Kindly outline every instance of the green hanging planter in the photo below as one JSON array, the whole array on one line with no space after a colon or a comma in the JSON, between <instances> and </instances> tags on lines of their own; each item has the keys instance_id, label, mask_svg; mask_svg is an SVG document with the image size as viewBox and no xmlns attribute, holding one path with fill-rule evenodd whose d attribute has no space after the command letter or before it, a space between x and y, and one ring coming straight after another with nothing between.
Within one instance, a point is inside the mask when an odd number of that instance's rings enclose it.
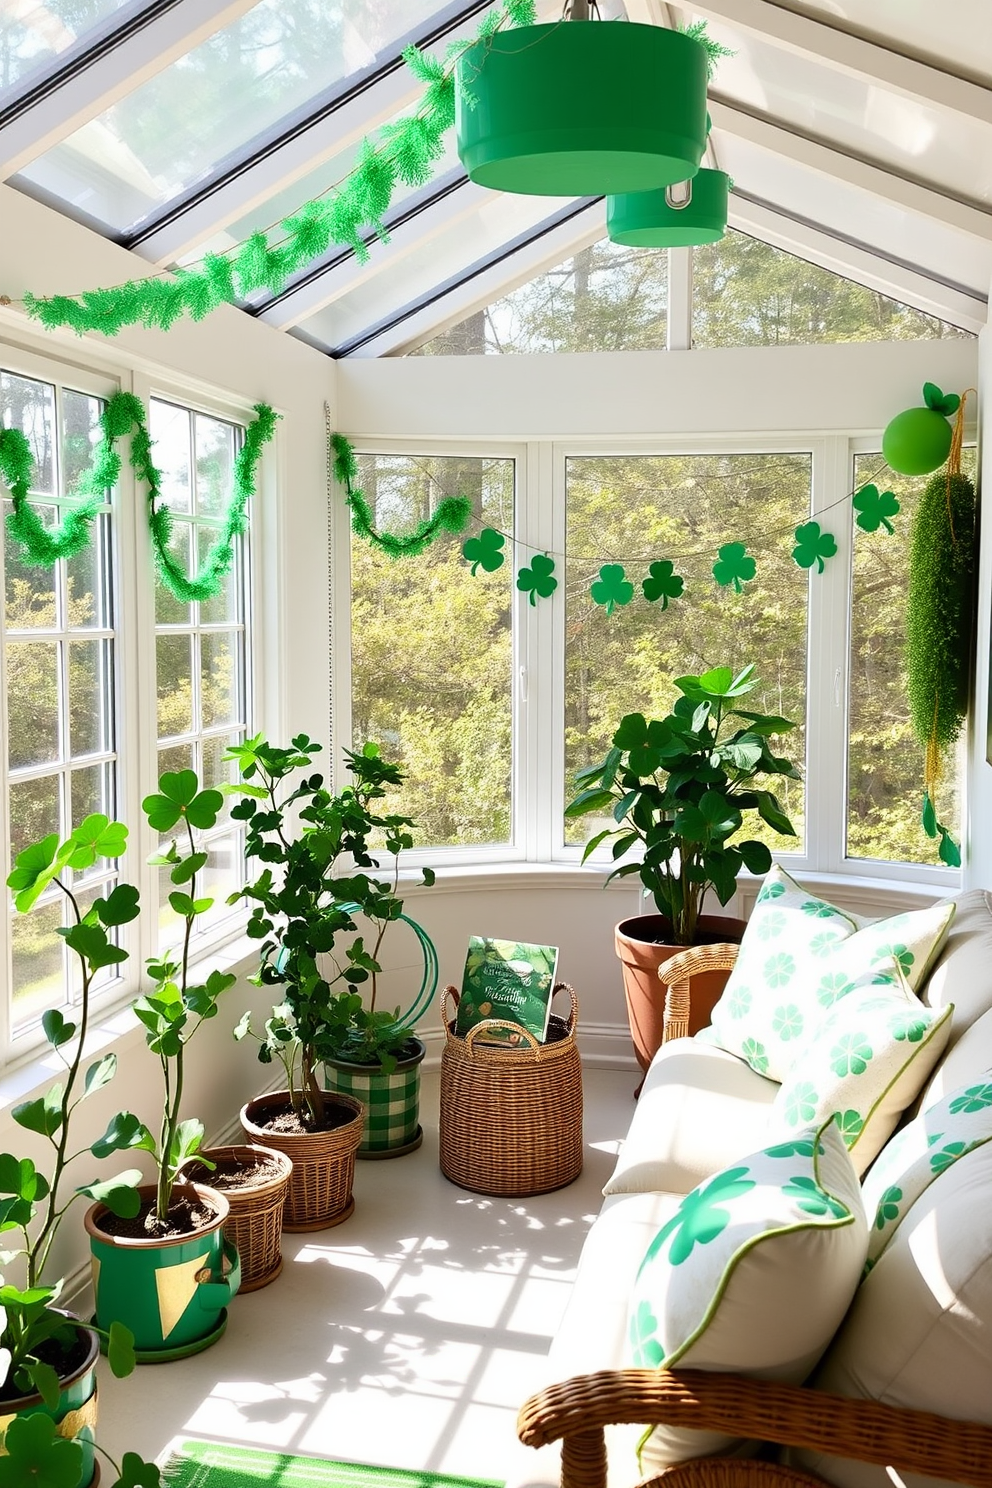
<instances>
[{"instance_id":1,"label":"green hanging planter","mask_svg":"<svg viewBox=\"0 0 992 1488\"><path fill-rule=\"evenodd\" d=\"M456 130L459 156L471 179L482 186L510 192L556 196L598 195L654 190L692 177L698 170L706 142L707 52L701 43L681 32L645 24L582 20L521 27L481 40L463 54L456 67Z\"/></svg>"},{"instance_id":2,"label":"green hanging planter","mask_svg":"<svg viewBox=\"0 0 992 1488\"><path fill-rule=\"evenodd\" d=\"M77 1323L78 1331L86 1346L85 1355L76 1367L59 1379L60 1392L57 1404L54 1409L47 1406L39 1394L11 1397L0 1401L0 1452L4 1451L2 1440L8 1426L15 1417L45 1414L55 1421L57 1435L77 1444L81 1452L79 1476L72 1488L87 1488L99 1480L95 1461L94 1444L97 1421L97 1386L96 1367L100 1352L98 1335L82 1323Z\"/></svg>"},{"instance_id":3,"label":"green hanging planter","mask_svg":"<svg viewBox=\"0 0 992 1488\"><path fill-rule=\"evenodd\" d=\"M132 1330L138 1362L163 1362L183 1358L207 1348L223 1334L227 1321L226 1308L240 1286L240 1264L236 1248L224 1238L222 1227L230 1209L223 1195L201 1185L189 1185L199 1202L215 1211L214 1223L192 1234L163 1239L145 1239L108 1235L100 1226L109 1213L102 1204L93 1205L83 1219L90 1241L95 1301L95 1322L104 1330L117 1320ZM155 1185L144 1185L138 1191L143 1204L155 1201ZM185 1191L179 1184L173 1194L180 1199Z\"/></svg>"},{"instance_id":4,"label":"green hanging planter","mask_svg":"<svg viewBox=\"0 0 992 1488\"><path fill-rule=\"evenodd\" d=\"M423 1132L419 1122L420 1070L427 1048L419 1038L412 1036L409 1041L409 1052L398 1054L395 1068L388 1074L377 1067L337 1058L324 1060L324 1088L335 1093L354 1096L366 1106L366 1119L362 1140L356 1152L358 1158L391 1158L416 1150L423 1142Z\"/></svg>"},{"instance_id":5,"label":"green hanging planter","mask_svg":"<svg viewBox=\"0 0 992 1488\"><path fill-rule=\"evenodd\" d=\"M687 181L659 190L612 195L607 198L607 229L610 240L619 244L636 247L673 247L702 245L720 240L726 233L728 209L729 177L724 171L703 168Z\"/></svg>"}]
</instances>

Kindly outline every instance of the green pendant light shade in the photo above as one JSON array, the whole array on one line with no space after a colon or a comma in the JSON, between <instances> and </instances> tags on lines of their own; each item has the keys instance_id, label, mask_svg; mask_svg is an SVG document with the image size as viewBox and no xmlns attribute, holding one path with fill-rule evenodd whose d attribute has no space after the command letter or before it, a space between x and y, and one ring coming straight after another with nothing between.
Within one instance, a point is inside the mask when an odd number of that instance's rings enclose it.
<instances>
[{"instance_id":1,"label":"green pendant light shade","mask_svg":"<svg viewBox=\"0 0 992 1488\"><path fill-rule=\"evenodd\" d=\"M703 168L689 181L661 190L613 195L607 197L607 228L610 241L633 247L667 247L694 246L717 241L725 235L727 225L729 178L725 172Z\"/></svg>"},{"instance_id":2,"label":"green pendant light shade","mask_svg":"<svg viewBox=\"0 0 992 1488\"><path fill-rule=\"evenodd\" d=\"M651 25L624 22L568 21L502 31L466 50L456 67L456 130L459 156L471 180L483 186L509 192L568 197L655 190L695 175L704 152L706 137L707 54L700 42L677 31Z\"/></svg>"}]
</instances>

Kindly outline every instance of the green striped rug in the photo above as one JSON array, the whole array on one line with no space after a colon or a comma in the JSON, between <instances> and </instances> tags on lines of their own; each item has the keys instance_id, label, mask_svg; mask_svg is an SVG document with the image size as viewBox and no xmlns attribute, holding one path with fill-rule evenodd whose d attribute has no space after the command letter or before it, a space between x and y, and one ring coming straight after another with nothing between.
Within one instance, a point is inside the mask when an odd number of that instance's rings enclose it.
<instances>
[{"instance_id":1,"label":"green striped rug","mask_svg":"<svg viewBox=\"0 0 992 1488\"><path fill-rule=\"evenodd\" d=\"M501 1482L422 1471L362 1465L187 1439L175 1447L163 1470L163 1482L169 1488L504 1488Z\"/></svg>"}]
</instances>

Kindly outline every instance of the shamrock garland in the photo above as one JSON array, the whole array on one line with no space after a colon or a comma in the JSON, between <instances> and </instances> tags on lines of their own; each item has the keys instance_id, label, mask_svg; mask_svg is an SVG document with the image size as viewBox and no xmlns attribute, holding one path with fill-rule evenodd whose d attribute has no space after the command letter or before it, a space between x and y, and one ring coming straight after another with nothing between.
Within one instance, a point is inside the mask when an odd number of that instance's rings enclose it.
<instances>
[{"instance_id":1,"label":"shamrock garland","mask_svg":"<svg viewBox=\"0 0 992 1488\"><path fill-rule=\"evenodd\" d=\"M611 615L616 607L628 605L634 596L634 585L626 580L624 568L618 564L608 564L601 567L599 573L599 580L592 583L590 591L593 601L598 605L604 607L607 615Z\"/></svg>"},{"instance_id":2,"label":"shamrock garland","mask_svg":"<svg viewBox=\"0 0 992 1488\"><path fill-rule=\"evenodd\" d=\"M55 529L46 528L28 499L32 458L26 438L18 429L0 431L0 469L10 488L13 508L7 519L8 532L30 566L51 566L82 551L88 542L90 522L105 503L107 490L118 481L122 462L114 447L119 439L131 433L130 464L148 489L148 520L159 581L183 604L215 598L233 560L234 538L247 530L246 504L254 493L256 469L261 450L274 433L277 416L267 404L255 404L255 419L247 426L244 443L234 460L234 491L223 517L220 531L196 577L187 577L169 550L173 518L169 506L160 504L162 477L151 457L152 445L141 400L131 393L119 392L108 401L100 417L101 434L90 469L80 478L76 493L84 497Z\"/></svg>"},{"instance_id":3,"label":"shamrock garland","mask_svg":"<svg viewBox=\"0 0 992 1488\"><path fill-rule=\"evenodd\" d=\"M825 565L824 560L836 555L837 549L836 541L832 534L822 531L819 523L814 520L798 526L795 530L797 544L792 553L793 559L800 567L809 568L816 564L818 573L823 573Z\"/></svg>"},{"instance_id":4,"label":"shamrock garland","mask_svg":"<svg viewBox=\"0 0 992 1488\"><path fill-rule=\"evenodd\" d=\"M649 576L642 581L642 591L646 600L651 603L661 601L662 610L667 609L670 599L681 597L684 591L684 578L674 573L674 564L669 560L659 560L650 565Z\"/></svg>"},{"instance_id":5,"label":"shamrock garland","mask_svg":"<svg viewBox=\"0 0 992 1488\"><path fill-rule=\"evenodd\" d=\"M233 259L219 253L206 253L200 268L180 268L166 277L132 280L115 287L87 291L77 296L23 296L25 310L49 329L66 325L80 334L90 330L112 337L124 326L136 324L167 330L185 314L198 322L222 303L232 303L262 289L276 296L290 279L338 243L351 249L360 263L368 259L367 234L387 238L383 223L397 182L416 188L428 182L443 151L443 136L455 124L455 60L469 47L496 34L501 29L533 24L536 13L535 0L507 0L486 14L473 38L451 44L444 63L412 46L402 53L407 66L426 86L418 112L381 128L374 144L367 138L359 147L357 167L333 190L308 201L277 226L284 236L273 244L265 231L257 231L233 251Z\"/></svg>"},{"instance_id":6,"label":"shamrock garland","mask_svg":"<svg viewBox=\"0 0 992 1488\"><path fill-rule=\"evenodd\" d=\"M462 552L465 559L472 564L471 573L474 578L480 566L487 572L494 572L502 566L505 560L502 550L506 540L504 535L495 529L486 527L482 530L477 538L470 538L463 546Z\"/></svg>"},{"instance_id":7,"label":"shamrock garland","mask_svg":"<svg viewBox=\"0 0 992 1488\"><path fill-rule=\"evenodd\" d=\"M717 563L713 567L713 575L720 587L729 587L732 583L737 594L742 593L743 584L751 581L755 577L757 565L755 559L747 554L746 544L734 542L720 546Z\"/></svg>"},{"instance_id":8,"label":"shamrock garland","mask_svg":"<svg viewBox=\"0 0 992 1488\"><path fill-rule=\"evenodd\" d=\"M530 566L521 568L517 575L516 586L518 590L528 594L530 605L536 605L537 597L550 597L558 587L558 579L553 577L555 566L554 559L545 554L536 554L531 561Z\"/></svg>"},{"instance_id":9,"label":"shamrock garland","mask_svg":"<svg viewBox=\"0 0 992 1488\"><path fill-rule=\"evenodd\" d=\"M900 503L891 491L880 494L875 484L867 484L853 498L854 509L858 513L856 520L858 527L869 533L876 531L881 525L889 536L894 534L894 528L890 519L900 511Z\"/></svg>"},{"instance_id":10,"label":"shamrock garland","mask_svg":"<svg viewBox=\"0 0 992 1488\"><path fill-rule=\"evenodd\" d=\"M378 531L363 491L356 485L358 469L352 444L340 433L332 433L330 437L335 478L346 490L346 505L351 509L353 530L378 547L391 558L420 555L444 531L455 533L462 531L471 517L471 501L466 497L447 497L443 499L432 517L421 522L413 532L404 537Z\"/></svg>"}]
</instances>

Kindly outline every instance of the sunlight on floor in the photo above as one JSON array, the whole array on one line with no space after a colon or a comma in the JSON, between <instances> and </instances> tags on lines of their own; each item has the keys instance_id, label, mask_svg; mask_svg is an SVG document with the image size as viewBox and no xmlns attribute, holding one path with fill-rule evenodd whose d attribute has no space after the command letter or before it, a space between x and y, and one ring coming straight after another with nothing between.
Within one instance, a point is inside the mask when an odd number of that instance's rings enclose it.
<instances>
[{"instance_id":1,"label":"sunlight on floor","mask_svg":"<svg viewBox=\"0 0 992 1488\"><path fill-rule=\"evenodd\" d=\"M357 1164L355 1215L337 1229L283 1237L284 1272L272 1286L235 1300L226 1334L214 1347L184 1362L140 1369L129 1381L102 1375L100 1440L116 1455L132 1447L152 1457L180 1434L367 1463L502 1478L514 1452L516 1411L530 1392L544 1382L542 1363L568 1294L581 1245L600 1204L600 1193L632 1111L633 1074L590 1070L584 1073L586 1150L584 1174L568 1188L529 1199L497 1199L471 1194L446 1182L437 1165L438 1074L425 1075L423 1102L424 1146L398 1160Z\"/></svg>"}]
</instances>

